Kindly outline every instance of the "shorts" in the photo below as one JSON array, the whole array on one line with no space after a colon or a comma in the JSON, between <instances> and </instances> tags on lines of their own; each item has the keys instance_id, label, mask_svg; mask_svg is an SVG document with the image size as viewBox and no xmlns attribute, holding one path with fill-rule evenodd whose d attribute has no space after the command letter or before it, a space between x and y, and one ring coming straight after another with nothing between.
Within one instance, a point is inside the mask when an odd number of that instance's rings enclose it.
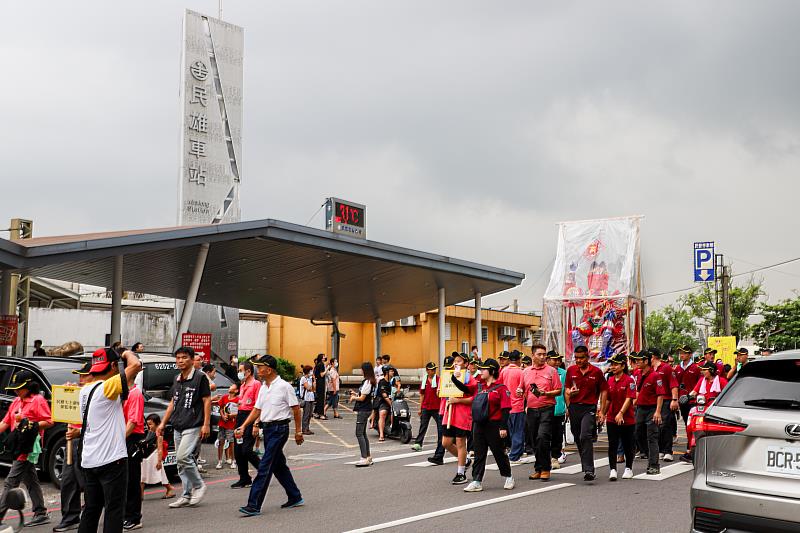
<instances>
[{"instance_id":1,"label":"shorts","mask_svg":"<svg viewBox=\"0 0 800 533\"><path fill-rule=\"evenodd\" d=\"M235 441L234 433L234 429L229 429L219 428L218 433L218 438L217 440L221 443L228 442L230 443Z\"/></svg>"},{"instance_id":2,"label":"shorts","mask_svg":"<svg viewBox=\"0 0 800 533\"><path fill-rule=\"evenodd\" d=\"M469 431L460 428L454 427L449 427L444 426L442 429L443 433L443 436L447 437L456 438L468 438L470 433Z\"/></svg>"},{"instance_id":3,"label":"shorts","mask_svg":"<svg viewBox=\"0 0 800 533\"><path fill-rule=\"evenodd\" d=\"M381 403L377 410L378 412L383 411L391 412L391 408L390 407L387 403L383 402L381 402Z\"/></svg>"},{"instance_id":4,"label":"shorts","mask_svg":"<svg viewBox=\"0 0 800 533\"><path fill-rule=\"evenodd\" d=\"M338 408L339 398L339 393L337 392L329 392L327 396L326 403L329 407L333 407L331 408L336 409Z\"/></svg>"}]
</instances>

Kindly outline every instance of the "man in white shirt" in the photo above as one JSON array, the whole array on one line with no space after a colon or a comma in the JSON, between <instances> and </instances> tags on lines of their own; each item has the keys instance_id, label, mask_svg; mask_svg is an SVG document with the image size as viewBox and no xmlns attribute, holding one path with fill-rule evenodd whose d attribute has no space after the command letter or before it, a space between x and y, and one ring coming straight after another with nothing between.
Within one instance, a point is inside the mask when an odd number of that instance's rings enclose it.
<instances>
[{"instance_id":1,"label":"man in white shirt","mask_svg":"<svg viewBox=\"0 0 800 533\"><path fill-rule=\"evenodd\" d=\"M240 508L240 512L247 516L256 516L261 514L261 510L273 473L287 494L289 500L280 507L289 508L303 505L304 501L287 465L283 449L288 439L290 418L294 417L295 433L295 442L300 446L304 440L301 425L301 417L298 399L292 386L280 377L277 370L277 360L270 354L251 359L252 364L256 366L259 378L262 382L254 408L243 424L236 428L234 434L236 438L240 438L245 428L258 419L263 430L264 453L250 491L247 505ZM253 426L253 433L258 432L259 426Z\"/></svg>"},{"instance_id":2,"label":"man in white shirt","mask_svg":"<svg viewBox=\"0 0 800 533\"><path fill-rule=\"evenodd\" d=\"M122 400L123 384L118 369L119 355L111 348L100 348L93 353L90 373L95 381L83 387L80 392L80 408L84 421L82 441L81 464L85 478L85 506L81 516L79 533L97 532L100 515L104 514L104 533L122 532L126 497L128 453L126 443L126 426ZM131 351L125 351L121 358L125 363L125 386L141 371L142 366L137 356ZM116 494L117 498L105 499L108 494Z\"/></svg>"}]
</instances>

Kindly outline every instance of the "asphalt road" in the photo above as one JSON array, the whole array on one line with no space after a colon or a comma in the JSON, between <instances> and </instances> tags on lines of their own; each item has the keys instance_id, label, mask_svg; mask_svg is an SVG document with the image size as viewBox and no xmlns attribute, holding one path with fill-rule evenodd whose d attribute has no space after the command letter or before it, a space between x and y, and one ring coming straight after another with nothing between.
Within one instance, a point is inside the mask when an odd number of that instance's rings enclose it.
<instances>
[{"instance_id":1,"label":"asphalt road","mask_svg":"<svg viewBox=\"0 0 800 533\"><path fill-rule=\"evenodd\" d=\"M531 466L526 464L512 467L517 487L511 491L504 490L497 470L488 470L484 479L484 492L464 494L463 487L449 484L455 472L455 463L438 466L411 466L423 463L431 452L435 435L429 433L424 451L415 453L397 441L377 442L377 436L370 431L373 459L381 460L369 468L358 469L348 463L360 458L354 435L354 417L348 409L342 409L343 420L312 421L314 434L300 447L290 440L285 450L296 481L307 503L301 508L281 510L279 505L286 501L286 494L274 479L260 517L245 518L236 510L247 502L247 490L230 490L229 485L238 478L233 469L214 470L215 452L209 444L204 446L203 454L208 459L206 480L210 487L205 500L195 508L169 509L159 486L148 487L143 510L143 529L154 531L187 532L232 530L239 532L271 530L328 532L367 531L449 530L462 532L485 531L549 531L687 532L690 528L689 503L690 467L676 463L662 468L664 474L658 479L638 479L608 482L608 466L597 467L598 480L585 483L575 454L570 455L563 469L553 471L553 479L547 483L527 480ZM45 488L45 497L55 524L59 518L58 491L49 483ZM634 466L635 474L644 474L645 462L637 460ZM605 452L597 451L596 460L604 460ZM51 525L30 530L50 531ZM603 449L603 434L597 448Z\"/></svg>"}]
</instances>

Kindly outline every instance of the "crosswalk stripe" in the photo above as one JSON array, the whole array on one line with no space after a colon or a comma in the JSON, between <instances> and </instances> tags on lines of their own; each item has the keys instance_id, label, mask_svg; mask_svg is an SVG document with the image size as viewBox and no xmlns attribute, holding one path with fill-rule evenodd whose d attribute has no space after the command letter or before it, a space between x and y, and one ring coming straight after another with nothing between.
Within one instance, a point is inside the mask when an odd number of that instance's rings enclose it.
<instances>
[{"instance_id":1,"label":"crosswalk stripe","mask_svg":"<svg viewBox=\"0 0 800 533\"><path fill-rule=\"evenodd\" d=\"M551 471L551 474L574 474L583 472L583 468L580 463L578 464L569 466L554 470ZM608 466L608 458L602 458L594 461L594 465L596 469L601 467Z\"/></svg>"},{"instance_id":2,"label":"crosswalk stripe","mask_svg":"<svg viewBox=\"0 0 800 533\"><path fill-rule=\"evenodd\" d=\"M411 452L388 456L373 458L373 463L377 463L395 460L423 455L427 452L421 451L417 452ZM360 461L350 461L343 464L350 465L355 464ZM429 450L427 453L431 453Z\"/></svg>"},{"instance_id":3,"label":"crosswalk stripe","mask_svg":"<svg viewBox=\"0 0 800 533\"><path fill-rule=\"evenodd\" d=\"M535 455L531 455L521 458L520 461L521 465L529 464L535 463ZM494 463L486 466L486 470L499 470L498 464ZM565 452L567 456L571 455L575 452ZM520 465L516 465L512 463L512 468L515 466L520 466Z\"/></svg>"},{"instance_id":4,"label":"crosswalk stripe","mask_svg":"<svg viewBox=\"0 0 800 533\"><path fill-rule=\"evenodd\" d=\"M657 475L648 475L644 473L634 476L634 479L638 479L652 481L661 481L684 473L693 470L693 465L688 463L678 463L661 468L661 473Z\"/></svg>"}]
</instances>

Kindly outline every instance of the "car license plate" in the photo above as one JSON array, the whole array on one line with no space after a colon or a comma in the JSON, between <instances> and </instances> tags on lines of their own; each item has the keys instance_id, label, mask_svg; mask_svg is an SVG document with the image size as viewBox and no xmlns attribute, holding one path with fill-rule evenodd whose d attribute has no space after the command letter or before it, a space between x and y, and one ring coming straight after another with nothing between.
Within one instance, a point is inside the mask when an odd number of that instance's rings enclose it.
<instances>
[{"instance_id":1,"label":"car license plate","mask_svg":"<svg viewBox=\"0 0 800 533\"><path fill-rule=\"evenodd\" d=\"M800 476L800 447L796 446L768 446L766 456L766 469L768 472L788 474L793 475Z\"/></svg>"},{"instance_id":2,"label":"car license plate","mask_svg":"<svg viewBox=\"0 0 800 533\"><path fill-rule=\"evenodd\" d=\"M176 456L175 452L168 452L168 453L167 457L163 460L163 466L168 466L177 464L176 463Z\"/></svg>"}]
</instances>

